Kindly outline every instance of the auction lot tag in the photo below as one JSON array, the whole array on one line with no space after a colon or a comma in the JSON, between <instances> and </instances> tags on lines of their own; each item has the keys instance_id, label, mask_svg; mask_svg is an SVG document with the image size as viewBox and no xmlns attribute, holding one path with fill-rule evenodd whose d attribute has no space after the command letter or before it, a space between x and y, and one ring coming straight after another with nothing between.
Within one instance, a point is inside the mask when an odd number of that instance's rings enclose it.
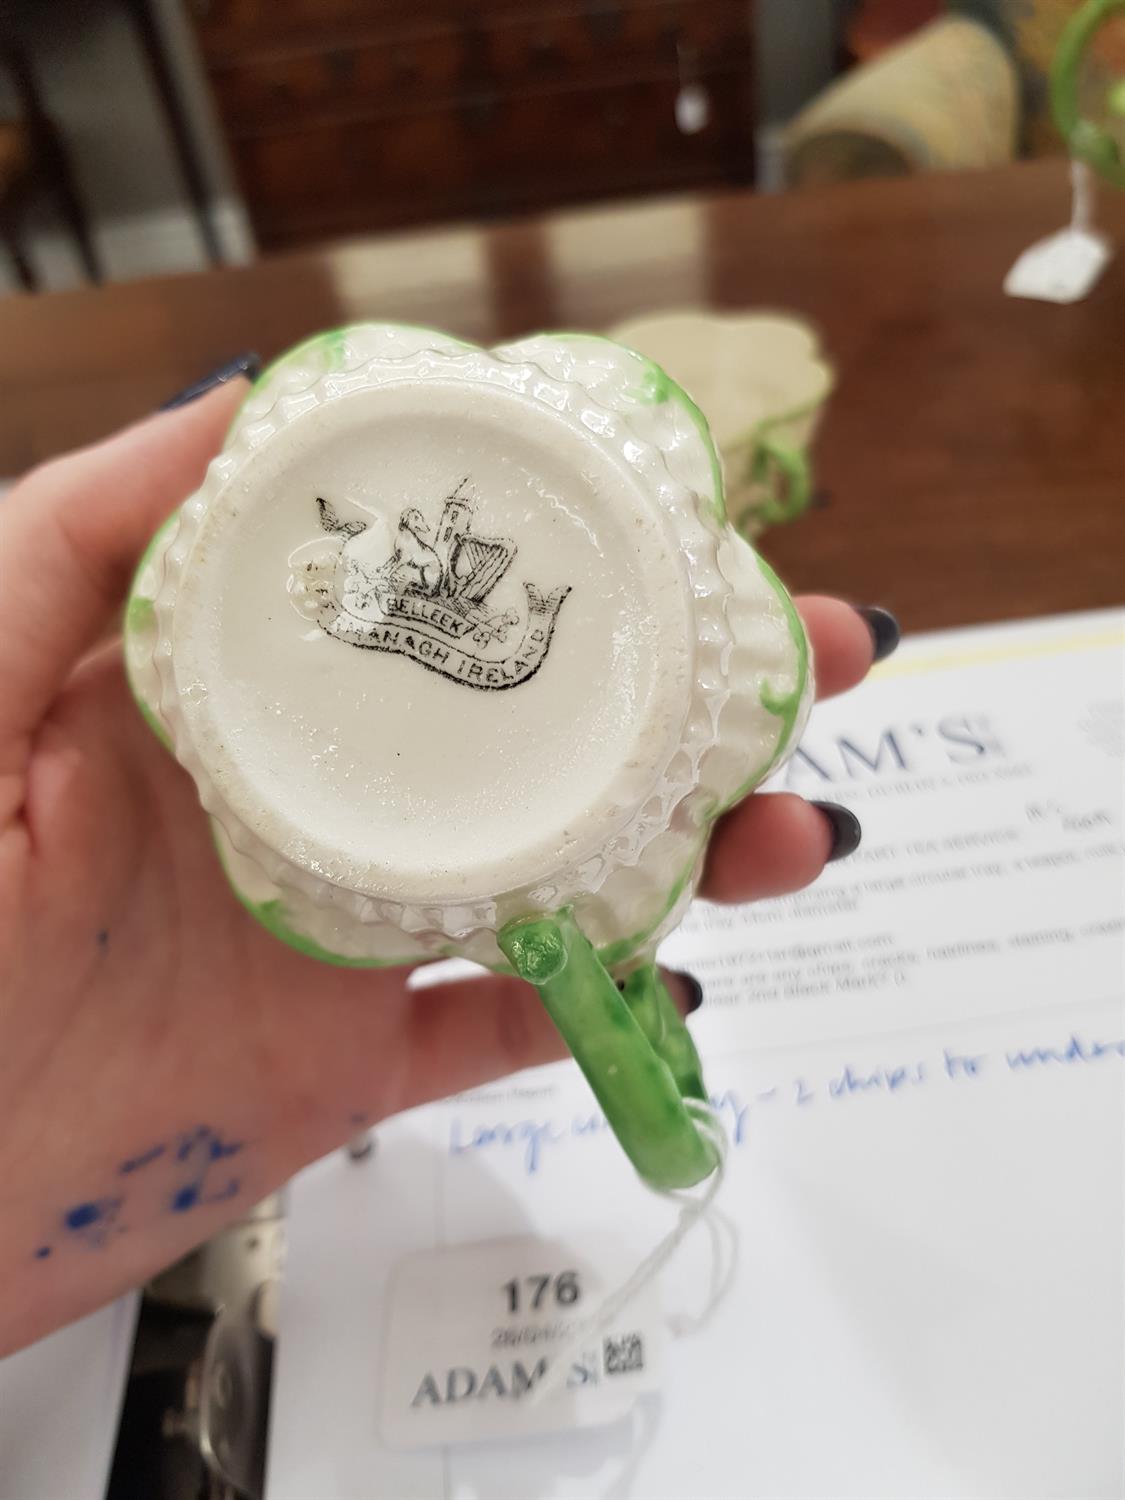
<instances>
[{"instance_id":1,"label":"auction lot tag","mask_svg":"<svg viewBox=\"0 0 1125 1500\"><path fill-rule=\"evenodd\" d=\"M391 1276L387 1297L379 1428L384 1443L395 1448L417 1448L601 1425L622 1417L642 1392L655 1390L664 1337L658 1282L650 1282L608 1326L572 1345L575 1337L635 1269L638 1257L607 1237L584 1237L581 1250L565 1242L527 1237L500 1239L420 1252L398 1263ZM541 1399L532 1399L559 1355L566 1351L568 1370Z\"/></svg>"},{"instance_id":2,"label":"auction lot tag","mask_svg":"<svg viewBox=\"0 0 1125 1500\"><path fill-rule=\"evenodd\" d=\"M1111 258L1109 243L1103 236L1086 230L1067 228L1031 246L1020 255L1006 277L1004 289L1008 295L1066 304L1081 300L1090 292Z\"/></svg>"}]
</instances>

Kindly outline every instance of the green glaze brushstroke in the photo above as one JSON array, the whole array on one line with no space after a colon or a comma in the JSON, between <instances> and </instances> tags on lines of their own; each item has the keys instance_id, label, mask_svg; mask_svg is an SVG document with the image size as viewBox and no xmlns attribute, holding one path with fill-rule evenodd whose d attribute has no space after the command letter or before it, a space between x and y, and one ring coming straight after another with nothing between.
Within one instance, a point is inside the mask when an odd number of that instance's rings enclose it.
<instances>
[{"instance_id":1,"label":"green glaze brushstroke","mask_svg":"<svg viewBox=\"0 0 1125 1500\"><path fill-rule=\"evenodd\" d=\"M774 749L764 764L753 771L736 790L716 811L715 816L721 815L739 802L765 780L785 754L791 741L809 679L809 654L807 637L800 617L788 592L768 563L755 553L758 565L782 607L790 638L797 654L797 670L794 688L789 694L777 694L769 683L763 683L759 693L759 701L766 711L781 721L779 737Z\"/></svg>"},{"instance_id":2,"label":"green glaze brushstroke","mask_svg":"<svg viewBox=\"0 0 1125 1500\"><path fill-rule=\"evenodd\" d=\"M156 530L145 549L134 573L131 591L135 592L138 588L140 578L147 565L151 562L158 546L163 544L178 524L180 511L177 507Z\"/></svg>"},{"instance_id":3,"label":"green glaze brushstroke","mask_svg":"<svg viewBox=\"0 0 1125 1500\"><path fill-rule=\"evenodd\" d=\"M131 680L129 684L138 708L145 722L161 744L167 751L172 752L173 748L171 739L163 724L157 717L155 713L133 688Z\"/></svg>"},{"instance_id":4,"label":"green glaze brushstroke","mask_svg":"<svg viewBox=\"0 0 1125 1500\"><path fill-rule=\"evenodd\" d=\"M329 369L339 368L343 361L348 326L319 332L285 351L262 369L251 388L251 394L259 390L284 367L296 361L308 352L321 345L325 346L327 364Z\"/></svg>"},{"instance_id":5,"label":"green glaze brushstroke","mask_svg":"<svg viewBox=\"0 0 1125 1500\"><path fill-rule=\"evenodd\" d=\"M539 335L545 339L559 341L589 341L609 345L614 349L623 351L639 361L645 370L641 383L630 388L628 393L641 404L659 405L673 399L681 406L696 429L707 451L713 490L711 505L714 516L721 525L727 520L724 484L721 459L705 415L684 389L658 364L636 350L601 335L563 331Z\"/></svg>"},{"instance_id":6,"label":"green glaze brushstroke","mask_svg":"<svg viewBox=\"0 0 1125 1500\"><path fill-rule=\"evenodd\" d=\"M284 367L318 346L324 345L326 370L333 371L344 368L348 336L354 331L370 326L364 323L355 323L314 334L292 348L285 351L261 371L235 416L227 433L228 437L239 421L244 404ZM398 328L418 332L455 343L460 347L471 350L479 346L423 325L381 320L378 326Z\"/></svg>"},{"instance_id":7,"label":"green glaze brushstroke","mask_svg":"<svg viewBox=\"0 0 1125 1500\"><path fill-rule=\"evenodd\" d=\"M127 632L138 633L155 627L155 605L153 600L142 595L134 595L127 602L125 614L125 628Z\"/></svg>"},{"instance_id":8,"label":"green glaze brushstroke","mask_svg":"<svg viewBox=\"0 0 1125 1500\"><path fill-rule=\"evenodd\" d=\"M234 895L249 914L277 939L306 956L337 967L358 968L383 968L400 967L434 961L415 957L386 959L355 957L338 954L295 931L285 919L283 902L279 897L258 903L246 895L232 876L219 841L218 830L215 820L209 819L214 847L225 878Z\"/></svg>"},{"instance_id":9,"label":"green glaze brushstroke","mask_svg":"<svg viewBox=\"0 0 1125 1500\"><path fill-rule=\"evenodd\" d=\"M655 932L677 903L691 879L702 849L702 843L693 854L690 862L673 884L661 909L647 927L625 938L618 940L599 949L598 956L604 967L611 969L626 961L647 944Z\"/></svg>"},{"instance_id":10,"label":"green glaze brushstroke","mask_svg":"<svg viewBox=\"0 0 1125 1500\"><path fill-rule=\"evenodd\" d=\"M153 599L138 592L142 575L152 560L158 547L163 545L178 525L179 513L178 508L158 528L147 545L135 571L123 616L123 633L128 637L135 637L155 629L155 605ZM134 679L129 663L129 651L124 653L128 686L144 720L165 749L172 751L171 738L154 710L143 698Z\"/></svg>"},{"instance_id":11,"label":"green glaze brushstroke","mask_svg":"<svg viewBox=\"0 0 1125 1500\"><path fill-rule=\"evenodd\" d=\"M267 931L290 947L310 958L338 967L369 969L397 967L420 962L415 958L407 959L382 959L345 956L328 950L314 940L298 934L285 920L283 904L279 897L260 903L249 901L232 881L231 886L243 906Z\"/></svg>"},{"instance_id":12,"label":"green glaze brushstroke","mask_svg":"<svg viewBox=\"0 0 1125 1500\"><path fill-rule=\"evenodd\" d=\"M797 654L797 669L795 685L791 692L782 696L776 695L768 683L763 683L760 693L761 705L770 713L782 720L782 734L773 758L774 763L784 752L792 735L808 681L808 644L803 624L790 595L768 563L759 556L757 560L761 572L776 595L784 613L789 634Z\"/></svg>"},{"instance_id":13,"label":"green glaze brushstroke","mask_svg":"<svg viewBox=\"0 0 1125 1500\"><path fill-rule=\"evenodd\" d=\"M643 384L636 392L639 400L658 405L672 399L679 404L695 427L707 450L713 489L712 508L718 522L723 525L727 519L721 459L705 415L684 389L656 363L646 359L646 370Z\"/></svg>"},{"instance_id":14,"label":"green glaze brushstroke","mask_svg":"<svg viewBox=\"0 0 1125 1500\"><path fill-rule=\"evenodd\" d=\"M768 563L755 553L759 568L777 597L784 613L788 631L796 652L797 666L795 685L790 693L779 696L767 682L761 686L759 697L762 707L781 722L778 740L767 761L748 776L731 796L707 815L708 827L720 816L744 798L767 777L783 756L791 741L809 679L809 657L807 637L800 617L788 592ZM599 949L598 956L608 969L624 962L643 948L674 907L691 879L702 849L701 845L693 855L691 861L674 883L659 913L647 928Z\"/></svg>"}]
</instances>

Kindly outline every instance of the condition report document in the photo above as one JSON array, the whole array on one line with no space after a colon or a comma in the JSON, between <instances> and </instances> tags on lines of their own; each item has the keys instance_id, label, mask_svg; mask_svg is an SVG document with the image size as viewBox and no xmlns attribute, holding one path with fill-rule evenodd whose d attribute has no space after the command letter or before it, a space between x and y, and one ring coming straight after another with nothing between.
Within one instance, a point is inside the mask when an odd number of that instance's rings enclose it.
<instances>
[{"instance_id":1,"label":"condition report document","mask_svg":"<svg viewBox=\"0 0 1125 1500\"><path fill-rule=\"evenodd\" d=\"M861 848L797 896L734 909L699 902L661 951L664 962L693 971L705 986L706 1004L694 1027L700 1044L841 1034L958 1016L971 1017L1071 1001L1122 998L1125 943L1123 804L1125 800L1125 611L1106 611L910 638L858 691L817 706L799 751L769 788L847 804L864 827Z\"/></svg>"},{"instance_id":2,"label":"condition report document","mask_svg":"<svg viewBox=\"0 0 1125 1500\"><path fill-rule=\"evenodd\" d=\"M676 1209L637 1181L573 1063L540 1069L384 1122L365 1162L330 1155L293 1181L271 1421L267 1500L545 1500L550 1497L680 1500L757 1497L1119 1497L1125 1489L1125 1131L1125 862L1122 843L1125 716L1125 612L1105 612L913 638L857 692L816 708L799 756L774 787L851 805L864 825L862 849L802 895L739 909L698 904L663 956L701 976L706 1002L691 1022L730 1147L715 1218L692 1232L646 1293L578 1347L571 1333L675 1225ZM536 1400L557 1351L566 1384Z\"/></svg>"}]
</instances>

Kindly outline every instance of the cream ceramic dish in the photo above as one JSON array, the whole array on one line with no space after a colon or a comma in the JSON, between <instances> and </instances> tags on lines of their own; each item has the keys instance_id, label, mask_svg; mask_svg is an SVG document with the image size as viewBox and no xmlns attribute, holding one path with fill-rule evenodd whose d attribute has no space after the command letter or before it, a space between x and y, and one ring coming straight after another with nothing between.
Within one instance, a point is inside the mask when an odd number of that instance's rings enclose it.
<instances>
[{"instance_id":1,"label":"cream ceramic dish","mask_svg":"<svg viewBox=\"0 0 1125 1500\"><path fill-rule=\"evenodd\" d=\"M813 489L809 451L820 415L834 383L834 372L822 353L815 330L799 319L774 313L720 314L686 310L632 319L613 329L610 337L655 361L689 393L705 414L723 461L727 504L731 520L744 535L753 536L770 524L795 517L807 506Z\"/></svg>"},{"instance_id":2,"label":"cream ceramic dish","mask_svg":"<svg viewBox=\"0 0 1125 1500\"><path fill-rule=\"evenodd\" d=\"M682 1102L703 1092L690 1042L652 969L652 950L689 901L713 818L759 783L793 748L812 700L812 669L801 624L783 587L726 522L719 464L700 411L654 362L601 338L551 334L484 351L426 329L374 324L350 327L303 344L268 370L251 393L201 488L160 531L139 570L126 616L126 658L133 689L149 722L195 779L227 874L241 900L275 935L315 958L351 965L405 964L457 954L535 981L637 1166L651 1181L678 1186L707 1174L714 1156Z\"/></svg>"}]
</instances>

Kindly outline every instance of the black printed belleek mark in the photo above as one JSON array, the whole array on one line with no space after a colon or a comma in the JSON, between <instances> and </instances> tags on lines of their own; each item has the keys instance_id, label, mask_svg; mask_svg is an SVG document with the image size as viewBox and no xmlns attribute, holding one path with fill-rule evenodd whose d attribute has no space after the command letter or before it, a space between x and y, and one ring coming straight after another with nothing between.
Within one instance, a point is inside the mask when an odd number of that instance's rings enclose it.
<instances>
[{"instance_id":1,"label":"black printed belleek mark","mask_svg":"<svg viewBox=\"0 0 1125 1500\"><path fill-rule=\"evenodd\" d=\"M462 483L448 496L434 535L417 507L402 511L393 540L382 536L367 520L343 520L328 500L316 499L322 527L343 542L332 580L305 578L302 586L315 595L315 618L328 636L357 647L407 656L423 667L462 685L488 691L506 690L521 685L535 675L546 660L559 610L571 588L567 584L544 596L534 584L524 581L528 611L517 647L502 657L490 657L465 649L469 642L478 647L503 646L522 620L516 609L490 610L486 601L513 563L518 549L512 540L479 536L471 531L474 503Z\"/></svg>"}]
</instances>

